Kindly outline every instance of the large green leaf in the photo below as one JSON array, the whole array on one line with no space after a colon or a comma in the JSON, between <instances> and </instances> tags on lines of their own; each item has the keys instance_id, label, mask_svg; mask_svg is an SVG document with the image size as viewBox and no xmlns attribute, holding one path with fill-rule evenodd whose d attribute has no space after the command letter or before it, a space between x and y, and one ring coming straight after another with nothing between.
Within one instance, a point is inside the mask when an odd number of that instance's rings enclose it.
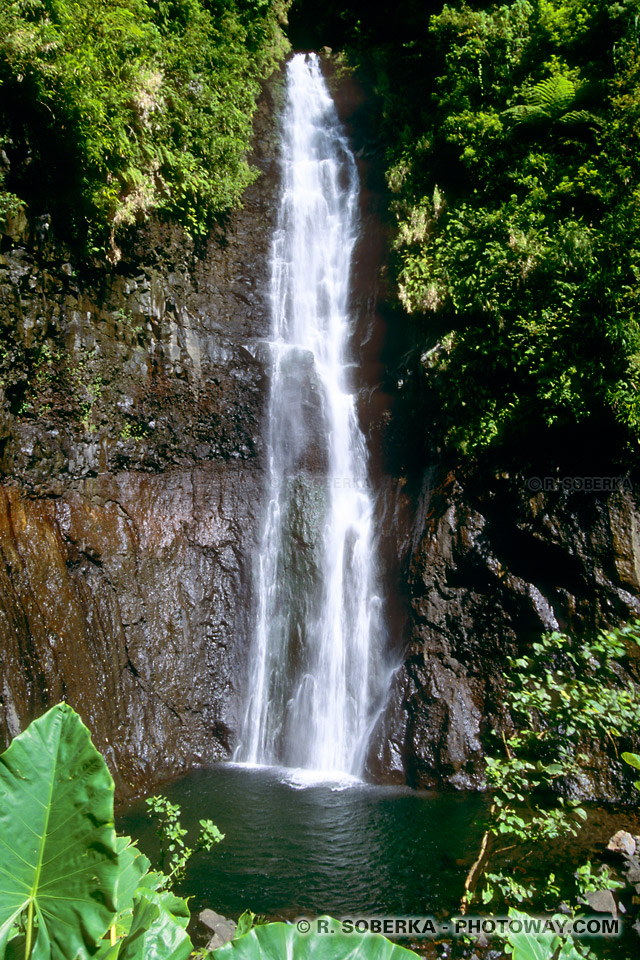
<instances>
[{"instance_id":1,"label":"large green leaf","mask_svg":"<svg viewBox=\"0 0 640 960\"><path fill-rule=\"evenodd\" d=\"M119 913L132 907L135 893L142 880L148 873L150 866L150 861L138 848L129 836L117 836L116 843L118 855L119 871L116 906Z\"/></svg>"},{"instance_id":2,"label":"large green leaf","mask_svg":"<svg viewBox=\"0 0 640 960\"><path fill-rule=\"evenodd\" d=\"M118 854L119 872L116 901L117 915L115 926L117 937L127 934L130 930L133 912L134 899L138 886L146 882L149 875L150 861L137 847L130 837L124 836L117 836L116 843Z\"/></svg>"},{"instance_id":3,"label":"large green leaf","mask_svg":"<svg viewBox=\"0 0 640 960\"><path fill-rule=\"evenodd\" d=\"M520 922L522 928L520 932L509 932L507 941L511 949L513 960L552 960L561 941L558 935L552 932L526 932L527 926L533 922L533 918L512 908L509 911L509 918Z\"/></svg>"},{"instance_id":4,"label":"large green leaf","mask_svg":"<svg viewBox=\"0 0 640 960\"><path fill-rule=\"evenodd\" d=\"M149 861L127 837L117 837L121 869L118 891L118 917L115 925L116 943L112 945L105 939L95 960L176 960L186 960L194 948L186 931L190 917L187 901L175 895L172 891L163 889L161 885L166 879L164 875L148 870Z\"/></svg>"},{"instance_id":5,"label":"large green leaf","mask_svg":"<svg viewBox=\"0 0 640 960\"><path fill-rule=\"evenodd\" d=\"M297 960L363 960L408 960L417 956L413 952L394 944L379 934L367 933L342 933L338 921L323 916L316 924L326 920L329 929L334 930L332 934L301 933L296 926L283 923L271 923L254 927L250 932L214 951L211 955L217 960L281 960L285 957L293 957Z\"/></svg>"},{"instance_id":6,"label":"large green leaf","mask_svg":"<svg viewBox=\"0 0 640 960\"><path fill-rule=\"evenodd\" d=\"M4 960L6 944L14 920L22 914L32 912L37 923L31 960L65 960L89 957L115 917L115 897L119 870L113 816L113 781L103 759L92 744L89 732L75 712L67 704L59 704L29 726L0 758L0 960Z\"/></svg>"},{"instance_id":7,"label":"large green leaf","mask_svg":"<svg viewBox=\"0 0 640 960\"><path fill-rule=\"evenodd\" d=\"M186 930L188 926L190 918L190 913L187 901L179 897L170 890L162 890L146 889L141 886L136 893L148 901L157 904L163 908L177 925Z\"/></svg>"},{"instance_id":8,"label":"large green leaf","mask_svg":"<svg viewBox=\"0 0 640 960\"><path fill-rule=\"evenodd\" d=\"M134 909L130 932L120 944L116 955L118 960L187 960L193 950L193 946L181 920L168 910L163 903L161 895L140 890Z\"/></svg>"}]
</instances>

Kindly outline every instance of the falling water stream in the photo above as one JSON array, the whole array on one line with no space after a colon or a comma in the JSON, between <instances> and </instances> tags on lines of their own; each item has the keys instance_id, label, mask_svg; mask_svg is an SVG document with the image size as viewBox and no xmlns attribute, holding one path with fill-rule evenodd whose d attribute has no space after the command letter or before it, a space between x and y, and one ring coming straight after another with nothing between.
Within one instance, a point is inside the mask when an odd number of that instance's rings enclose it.
<instances>
[{"instance_id":1,"label":"falling water stream","mask_svg":"<svg viewBox=\"0 0 640 960\"><path fill-rule=\"evenodd\" d=\"M268 453L267 506L257 568L257 608L246 711L236 761L358 776L362 773L369 733L380 707L385 681L381 603L376 591L373 500L369 487L367 448L358 422L350 343L354 325L350 305L351 264L358 236L359 182L356 164L315 54L297 54L288 65L286 103L283 118L281 161L282 183L278 222L273 241L271 285L272 337L270 341L271 381L266 440Z\"/></svg>"}]
</instances>

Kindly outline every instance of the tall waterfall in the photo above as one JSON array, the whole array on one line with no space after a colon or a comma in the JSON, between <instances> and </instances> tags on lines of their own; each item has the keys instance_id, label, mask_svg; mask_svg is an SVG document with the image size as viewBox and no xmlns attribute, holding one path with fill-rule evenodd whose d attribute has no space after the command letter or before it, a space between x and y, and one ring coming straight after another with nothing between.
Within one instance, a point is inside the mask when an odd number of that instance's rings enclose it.
<instances>
[{"instance_id":1,"label":"tall waterfall","mask_svg":"<svg viewBox=\"0 0 640 960\"><path fill-rule=\"evenodd\" d=\"M368 735L379 710L384 677L380 601L375 592L374 519L365 441L358 423L349 346L352 328L349 303L351 262L358 234L359 181L356 165L315 54L297 55L289 62L283 126L281 200L272 253L271 295L272 299L271 384L267 426L268 498L257 571L257 607L246 712L236 760L357 775L362 772Z\"/></svg>"}]
</instances>

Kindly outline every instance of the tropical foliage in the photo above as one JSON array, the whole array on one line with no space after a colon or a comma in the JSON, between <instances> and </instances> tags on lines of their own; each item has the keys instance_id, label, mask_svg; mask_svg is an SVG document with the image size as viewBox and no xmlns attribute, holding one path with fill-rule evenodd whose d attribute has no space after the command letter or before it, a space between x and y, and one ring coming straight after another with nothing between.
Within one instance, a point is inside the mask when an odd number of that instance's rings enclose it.
<instances>
[{"instance_id":1,"label":"tropical foliage","mask_svg":"<svg viewBox=\"0 0 640 960\"><path fill-rule=\"evenodd\" d=\"M343 933L338 922L328 917L320 917L314 923L315 930L322 929L323 924L332 933L301 932L295 924L271 923L254 927L250 932L215 951L215 960L270 960L274 958L294 957L298 960L409 960L416 957L415 953L392 943L381 935L369 933Z\"/></svg>"},{"instance_id":2,"label":"tropical foliage","mask_svg":"<svg viewBox=\"0 0 640 960\"><path fill-rule=\"evenodd\" d=\"M127 837L116 836L113 820L114 784L104 761L91 742L89 732L69 706L58 704L15 739L0 759L0 781L3 802L0 811L0 843L3 849L0 897L0 956L23 957L27 960L62 960L71 956L81 960L98 954L110 960L134 960L148 956L185 960L193 947L185 930L190 916L186 903L168 890L164 875L150 870L150 863Z\"/></svg>"},{"instance_id":3,"label":"tropical foliage","mask_svg":"<svg viewBox=\"0 0 640 960\"><path fill-rule=\"evenodd\" d=\"M547 438L610 432L635 446L640 428L640 332L638 312L640 229L640 97L640 5L637 0L520 0L493 4L461 1L430 5L431 17L415 2L402 6L395 29L387 31L362 12L348 24L346 41L382 99L381 123L387 155L387 180L395 226L395 274L398 299L411 317L405 338L412 352L409 366L398 374L407 392L414 369L437 416L442 440L453 450L475 456L490 448L530 445L532 432Z\"/></svg>"},{"instance_id":4,"label":"tropical foliage","mask_svg":"<svg viewBox=\"0 0 640 960\"><path fill-rule=\"evenodd\" d=\"M24 204L30 217L53 215L53 228L64 235L87 239L94 245L108 240L112 258L117 258L116 239L124 228L154 210L168 212L193 232L202 232L214 217L237 203L255 174L245 159L260 82L287 49L280 24L286 12L287 0L34 0L0 0L0 209L0 216L14 213L18 202Z\"/></svg>"},{"instance_id":5,"label":"tropical foliage","mask_svg":"<svg viewBox=\"0 0 640 960\"><path fill-rule=\"evenodd\" d=\"M0 951L3 955L8 940L24 926L25 956L88 956L87 942L97 942L115 918L119 869L119 852L113 822L113 783L104 762L91 743L89 733L69 708L62 706L52 711L14 741L0 760L2 855L0 898Z\"/></svg>"},{"instance_id":6,"label":"tropical foliage","mask_svg":"<svg viewBox=\"0 0 640 960\"><path fill-rule=\"evenodd\" d=\"M506 704L514 719L515 729L511 736L496 737L492 754L487 759L487 781L492 790L492 804L479 855L468 875L465 887L465 902L480 901L485 904L501 901L510 904L545 902L546 906L557 907L561 881L551 872L547 876L545 889L540 889L526 870L526 857L534 846L577 834L587 815L580 802L568 798L590 764L589 756L609 746L615 763L617 742L634 737L640 727L640 700L636 686L629 676L628 667L640 644L640 622L610 631L603 631L590 642L554 632L533 645L531 655L513 658L509 663ZM606 866L596 873L590 862L576 872L573 890L564 883L563 896L568 903L590 890L613 888L617 885ZM503 857L516 849L517 867ZM622 758L633 764L635 754L622 753Z\"/></svg>"},{"instance_id":7,"label":"tropical foliage","mask_svg":"<svg viewBox=\"0 0 640 960\"><path fill-rule=\"evenodd\" d=\"M194 950L187 929L190 917L187 903L168 888L171 877L151 869L150 862L128 838L116 835L113 822L113 780L78 715L65 704L59 704L25 730L0 758L0 843L3 849L0 895L0 960L62 960L69 957L114 960L187 960ZM260 960L284 955L309 960L400 960L416 955L374 933L344 933L340 923L325 916L306 926L274 923L252 926L249 912L240 918L236 940L206 955L215 960ZM572 960L588 955L569 937L549 932L531 932L527 916L512 909L509 916L520 923L506 934L506 945L515 960L545 959L558 956ZM590 665L594 678L611 680L609 647L618 658L628 641L639 641L636 627L601 637L594 645L561 651L572 667L596 656L602 662ZM168 844L174 868L183 866L185 844L171 850L172 840L185 835L178 822L179 809L158 797L149 804L161 821L161 839ZM540 670L533 677L530 706L547 711L549 696L578 688L574 681L542 683ZM586 701L591 719L580 725L590 734L598 729L599 702L595 682ZM520 788L511 769L508 773L510 796L504 783L498 786L495 807L501 807L501 794L514 801ZM207 848L222 838L210 821L202 821L201 846ZM556 772L536 761L534 778ZM638 755L624 754L632 765L640 766ZM624 684L618 684L618 700L625 703ZM525 702L522 692L514 694L512 705ZM611 692L605 696L608 710L613 702ZM508 742L518 749L515 737ZM621 710L627 718L628 705Z\"/></svg>"}]
</instances>

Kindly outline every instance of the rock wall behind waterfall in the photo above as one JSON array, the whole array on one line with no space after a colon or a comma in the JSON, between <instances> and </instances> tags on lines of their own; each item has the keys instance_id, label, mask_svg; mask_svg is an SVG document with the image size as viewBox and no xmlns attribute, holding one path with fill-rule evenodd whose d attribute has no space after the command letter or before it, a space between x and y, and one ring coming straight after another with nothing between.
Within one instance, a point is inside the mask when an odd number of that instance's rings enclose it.
<instances>
[{"instance_id":1,"label":"rock wall behind waterfall","mask_svg":"<svg viewBox=\"0 0 640 960\"><path fill-rule=\"evenodd\" d=\"M370 769L423 788L446 784L460 788L482 786L482 758L487 733L511 728L503 703L508 657L526 649L544 633L553 630L589 633L634 619L640 614L640 514L637 479L626 477L625 488L609 493L557 489L551 492L532 492L526 475L484 472L465 477L435 462L420 478L388 480L382 499L386 506L386 555L395 554L405 615L397 626L407 642L370 758ZM595 754L576 788L586 796L612 798L620 795L619 767ZM640 679L640 651L631 665L636 682ZM594 465L590 475L606 472Z\"/></svg>"},{"instance_id":2,"label":"rock wall behind waterfall","mask_svg":"<svg viewBox=\"0 0 640 960\"><path fill-rule=\"evenodd\" d=\"M265 92L257 118L254 161L263 171L221 233L200 249L176 230L157 222L133 238L117 271L79 272L55 242L5 244L0 261L0 321L4 346L0 416L0 637L0 740L5 742L48 706L63 697L80 711L114 770L121 794L140 790L195 763L226 757L235 723L232 685L246 655L248 578L259 524L263 480L261 435L265 379L255 342L269 330L268 284L271 237L277 182L274 106L281 85L276 77Z\"/></svg>"},{"instance_id":3,"label":"rock wall behind waterfall","mask_svg":"<svg viewBox=\"0 0 640 960\"><path fill-rule=\"evenodd\" d=\"M160 475L123 472L86 479L48 499L32 499L16 486L0 489L0 628L2 632L2 720L6 739L47 706L64 698L80 712L116 775L120 788L136 788L170 777L193 763L226 757L232 728L230 692L241 654L233 638L247 635L240 599L246 595L246 552L255 526L259 484L255 471L230 464L205 464Z\"/></svg>"}]
</instances>

